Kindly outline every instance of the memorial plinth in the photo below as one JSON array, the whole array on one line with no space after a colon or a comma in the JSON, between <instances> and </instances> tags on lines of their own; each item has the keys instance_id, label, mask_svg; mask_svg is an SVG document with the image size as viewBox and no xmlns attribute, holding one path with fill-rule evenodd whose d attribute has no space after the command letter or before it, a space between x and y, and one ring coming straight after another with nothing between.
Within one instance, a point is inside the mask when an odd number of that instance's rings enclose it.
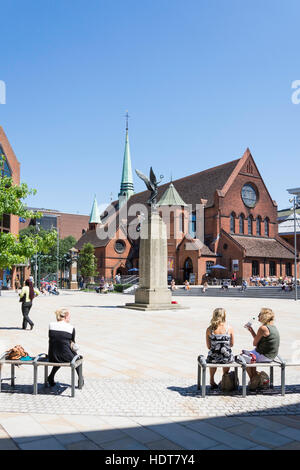
<instances>
[{"instance_id":1,"label":"memorial plinth","mask_svg":"<svg viewBox=\"0 0 300 470\"><path fill-rule=\"evenodd\" d=\"M155 310L178 309L183 308L176 304L172 304L172 299L171 292L168 288L167 281L167 233L165 224L159 215L155 210L151 210L148 219L144 221L141 227L140 237L139 264L139 286L135 292L135 303L128 303L123 307L139 310Z\"/></svg>"}]
</instances>

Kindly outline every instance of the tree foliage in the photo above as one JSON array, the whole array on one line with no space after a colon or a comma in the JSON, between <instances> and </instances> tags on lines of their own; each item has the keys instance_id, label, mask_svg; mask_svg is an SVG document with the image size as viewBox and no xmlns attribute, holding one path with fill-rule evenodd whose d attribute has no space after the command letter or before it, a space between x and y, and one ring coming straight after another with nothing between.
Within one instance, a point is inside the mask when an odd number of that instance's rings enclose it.
<instances>
[{"instance_id":1,"label":"tree foliage","mask_svg":"<svg viewBox=\"0 0 300 470\"><path fill-rule=\"evenodd\" d=\"M81 274L84 278L96 276L97 274L97 264L95 254L94 255L95 250L94 246L90 243L85 243L87 244L84 244L79 254L79 262L78 264L79 270Z\"/></svg>"},{"instance_id":2,"label":"tree foliage","mask_svg":"<svg viewBox=\"0 0 300 470\"><path fill-rule=\"evenodd\" d=\"M25 236L21 238L11 233L0 233L0 269L10 268L16 264L25 264L35 253L40 252L47 253L50 248L55 244L56 236L56 231L49 232L43 237L36 233L34 236ZM0 220L5 215L13 215L24 218L36 218L41 217L41 213L35 213L27 209L24 201L28 196L36 193L36 191L28 188L27 184L23 183L19 185L14 184L11 177L4 176L2 171L4 163L5 157L0 155Z\"/></svg>"}]
</instances>

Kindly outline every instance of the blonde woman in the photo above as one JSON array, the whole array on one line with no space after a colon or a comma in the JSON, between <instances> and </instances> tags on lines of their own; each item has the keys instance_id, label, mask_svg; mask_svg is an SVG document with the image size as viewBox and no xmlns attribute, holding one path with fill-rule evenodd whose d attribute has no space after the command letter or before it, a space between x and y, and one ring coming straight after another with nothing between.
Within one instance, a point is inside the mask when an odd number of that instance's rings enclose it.
<instances>
[{"instance_id":1,"label":"blonde woman","mask_svg":"<svg viewBox=\"0 0 300 470\"><path fill-rule=\"evenodd\" d=\"M249 352L254 354L256 358L256 363L265 362L271 362L278 354L280 342L280 338L278 330L274 324L275 315L272 309L266 308L262 308L258 316L258 319L261 324L256 334L251 325L246 324L245 326L251 334L253 338L253 345L256 348ZM257 374L256 368L246 368L247 372L250 378L253 379Z\"/></svg>"},{"instance_id":2,"label":"blonde woman","mask_svg":"<svg viewBox=\"0 0 300 470\"><path fill-rule=\"evenodd\" d=\"M215 363L228 364L234 361L234 358L231 349L234 343L234 335L232 327L226 324L226 313L224 308L216 308L213 313L210 326L206 329L206 342L209 350L207 360L208 363ZM217 368L210 367L210 381L211 389L215 389L219 386L215 383L214 378ZM223 369L223 373L228 373L230 368L225 366Z\"/></svg>"},{"instance_id":3,"label":"blonde woman","mask_svg":"<svg viewBox=\"0 0 300 470\"><path fill-rule=\"evenodd\" d=\"M56 311L55 312L57 322L51 322L49 326L49 345L48 354L49 362L60 363L67 362L71 362L76 354L71 347L71 343L75 343L75 328L70 323L70 313L68 309L63 308ZM48 384L51 386L55 386L54 377L60 367L54 367L48 377ZM76 368L76 372L78 373L78 368Z\"/></svg>"}]
</instances>

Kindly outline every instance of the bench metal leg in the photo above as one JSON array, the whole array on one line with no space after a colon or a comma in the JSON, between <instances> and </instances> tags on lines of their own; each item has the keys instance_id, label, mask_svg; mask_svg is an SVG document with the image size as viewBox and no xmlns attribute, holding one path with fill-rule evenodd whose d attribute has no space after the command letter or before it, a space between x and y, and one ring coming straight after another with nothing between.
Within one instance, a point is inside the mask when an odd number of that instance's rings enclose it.
<instances>
[{"instance_id":1,"label":"bench metal leg","mask_svg":"<svg viewBox=\"0 0 300 470\"><path fill-rule=\"evenodd\" d=\"M270 366L270 388L273 389L274 387L274 367L272 366Z\"/></svg>"},{"instance_id":2,"label":"bench metal leg","mask_svg":"<svg viewBox=\"0 0 300 470\"><path fill-rule=\"evenodd\" d=\"M2 380L2 364L0 364L0 392L1 394L2 386L1 388Z\"/></svg>"},{"instance_id":3,"label":"bench metal leg","mask_svg":"<svg viewBox=\"0 0 300 470\"><path fill-rule=\"evenodd\" d=\"M74 397L75 397L75 369L73 366L71 369L71 396Z\"/></svg>"},{"instance_id":4,"label":"bench metal leg","mask_svg":"<svg viewBox=\"0 0 300 470\"><path fill-rule=\"evenodd\" d=\"M202 393L202 398L205 398L206 394L206 368L207 370L206 366L202 366L202 385L201 389Z\"/></svg>"},{"instance_id":5,"label":"bench metal leg","mask_svg":"<svg viewBox=\"0 0 300 470\"><path fill-rule=\"evenodd\" d=\"M15 365L13 364L11 364L11 386L14 387L15 385Z\"/></svg>"},{"instance_id":6,"label":"bench metal leg","mask_svg":"<svg viewBox=\"0 0 300 470\"><path fill-rule=\"evenodd\" d=\"M78 388L81 389L82 389L83 385L83 381L82 364L78 366L79 377Z\"/></svg>"},{"instance_id":7,"label":"bench metal leg","mask_svg":"<svg viewBox=\"0 0 300 470\"><path fill-rule=\"evenodd\" d=\"M285 394L285 368L282 364L281 369L281 395L284 396Z\"/></svg>"},{"instance_id":8,"label":"bench metal leg","mask_svg":"<svg viewBox=\"0 0 300 470\"><path fill-rule=\"evenodd\" d=\"M200 390L201 386L201 368L199 364L198 365L197 380L197 390Z\"/></svg>"},{"instance_id":9,"label":"bench metal leg","mask_svg":"<svg viewBox=\"0 0 300 470\"><path fill-rule=\"evenodd\" d=\"M239 383L238 382L238 368L236 367L234 368L235 380L235 384ZM237 388L238 390L238 387Z\"/></svg>"},{"instance_id":10,"label":"bench metal leg","mask_svg":"<svg viewBox=\"0 0 300 470\"><path fill-rule=\"evenodd\" d=\"M37 382L38 378L38 371L37 373L38 368L35 364L33 367L33 395L37 395L38 391L38 386Z\"/></svg>"},{"instance_id":11,"label":"bench metal leg","mask_svg":"<svg viewBox=\"0 0 300 470\"><path fill-rule=\"evenodd\" d=\"M243 364L242 371L242 395L244 399L246 396L246 368Z\"/></svg>"},{"instance_id":12,"label":"bench metal leg","mask_svg":"<svg viewBox=\"0 0 300 470\"><path fill-rule=\"evenodd\" d=\"M44 366L44 385L47 386L48 384L48 380L47 382L48 376L48 366Z\"/></svg>"}]
</instances>

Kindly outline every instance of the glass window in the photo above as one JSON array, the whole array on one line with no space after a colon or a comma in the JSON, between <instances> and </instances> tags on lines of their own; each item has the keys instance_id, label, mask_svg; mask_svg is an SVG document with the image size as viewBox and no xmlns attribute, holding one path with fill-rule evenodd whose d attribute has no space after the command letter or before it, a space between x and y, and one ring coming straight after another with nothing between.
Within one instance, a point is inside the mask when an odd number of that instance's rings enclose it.
<instances>
[{"instance_id":1,"label":"glass window","mask_svg":"<svg viewBox=\"0 0 300 470\"><path fill-rule=\"evenodd\" d=\"M251 208L255 207L257 200L257 194L255 188L250 184L245 184L242 189L242 199L244 203L246 206Z\"/></svg>"},{"instance_id":2,"label":"glass window","mask_svg":"<svg viewBox=\"0 0 300 470\"><path fill-rule=\"evenodd\" d=\"M269 220L267 217L264 222L264 227L265 235L268 236L269 236Z\"/></svg>"},{"instance_id":3,"label":"glass window","mask_svg":"<svg viewBox=\"0 0 300 470\"><path fill-rule=\"evenodd\" d=\"M239 218L239 232L240 234L244 234L244 216L242 213Z\"/></svg>"},{"instance_id":4,"label":"glass window","mask_svg":"<svg viewBox=\"0 0 300 470\"><path fill-rule=\"evenodd\" d=\"M211 268L214 264L214 262L212 261L206 261L206 273L209 274L211 273Z\"/></svg>"},{"instance_id":5,"label":"glass window","mask_svg":"<svg viewBox=\"0 0 300 470\"><path fill-rule=\"evenodd\" d=\"M248 234L251 235L252 235L253 231L253 217L250 215L248 218Z\"/></svg>"},{"instance_id":6,"label":"glass window","mask_svg":"<svg viewBox=\"0 0 300 470\"><path fill-rule=\"evenodd\" d=\"M196 236L196 215L194 211L192 214L191 212L189 223L189 233L194 239Z\"/></svg>"},{"instance_id":7,"label":"glass window","mask_svg":"<svg viewBox=\"0 0 300 470\"><path fill-rule=\"evenodd\" d=\"M252 276L258 276L259 274L259 264L257 260L253 260L255 261L252 261Z\"/></svg>"},{"instance_id":8,"label":"glass window","mask_svg":"<svg viewBox=\"0 0 300 470\"><path fill-rule=\"evenodd\" d=\"M184 233L184 212L181 212L179 215L179 231Z\"/></svg>"},{"instance_id":9,"label":"glass window","mask_svg":"<svg viewBox=\"0 0 300 470\"><path fill-rule=\"evenodd\" d=\"M231 213L230 218L230 231L231 233L235 233L235 214L233 213Z\"/></svg>"},{"instance_id":10,"label":"glass window","mask_svg":"<svg viewBox=\"0 0 300 470\"><path fill-rule=\"evenodd\" d=\"M259 216L257 217L256 226L256 231L257 235L259 235L260 237L261 233L261 217Z\"/></svg>"},{"instance_id":11,"label":"glass window","mask_svg":"<svg viewBox=\"0 0 300 470\"><path fill-rule=\"evenodd\" d=\"M292 276L292 271L291 264L292 263L288 262L286 264L286 275L288 276Z\"/></svg>"},{"instance_id":12,"label":"glass window","mask_svg":"<svg viewBox=\"0 0 300 470\"><path fill-rule=\"evenodd\" d=\"M1 169L0 173L0 177L2 176L6 176L11 177L12 175L12 173L6 159L4 160L4 164L2 159L1 157L0 162L0 169ZM2 156L6 157L3 149L1 145L0 146L0 157Z\"/></svg>"},{"instance_id":13,"label":"glass window","mask_svg":"<svg viewBox=\"0 0 300 470\"><path fill-rule=\"evenodd\" d=\"M126 247L126 246L123 240L117 240L115 244L115 251L120 254L124 252Z\"/></svg>"},{"instance_id":14,"label":"glass window","mask_svg":"<svg viewBox=\"0 0 300 470\"><path fill-rule=\"evenodd\" d=\"M269 266L269 275L272 276L276 276L276 265L275 261L270 261Z\"/></svg>"}]
</instances>

